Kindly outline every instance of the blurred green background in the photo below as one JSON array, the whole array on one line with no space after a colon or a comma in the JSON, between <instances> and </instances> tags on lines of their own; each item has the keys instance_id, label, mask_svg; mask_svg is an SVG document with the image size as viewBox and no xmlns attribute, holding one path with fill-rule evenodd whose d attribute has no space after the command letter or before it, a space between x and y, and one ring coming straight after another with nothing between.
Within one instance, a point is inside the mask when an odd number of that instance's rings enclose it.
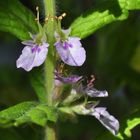
<instances>
[{"instance_id":1,"label":"blurred green background","mask_svg":"<svg viewBox=\"0 0 140 140\"><path fill-rule=\"evenodd\" d=\"M82 41L83 45L86 50L87 54L87 58L86 62L82 67L74 69L75 73L87 76L94 74L96 78L95 87L101 90L106 89L109 93L109 97L101 100L100 106L106 106L109 112L115 116L120 122L122 128L121 122L124 122L126 117L133 112L136 108L140 108L140 11L134 11L130 13L129 17L126 21L112 23L106 26L99 30L94 34L83 40ZM37 100L37 98L32 87L31 86L29 78L30 73L28 73L21 69L16 69L16 61L20 54L23 47L20 42L13 36L8 33L0 32L0 110L4 109L12 105L14 105L23 101L33 100ZM59 122L59 127L60 131L59 134L60 140L114 140L110 137L109 139L106 137L109 133L97 120L92 117L83 117L79 116L79 121L72 123L68 121L64 122ZM63 27L68 28L75 18L81 15L85 11L93 7L99 0L57 0L57 14L59 15L66 11L67 17L63 21ZM13 127L8 129L4 128L0 128L0 140L40 140L44 130L40 127L32 124L29 125L23 125L18 128ZM35 13L35 6L38 5L42 7L39 0L20 0L23 4L29 8ZM140 133L140 126L133 129L132 134L131 140L139 140L140 138L139 131ZM43 9L41 9L41 19L43 19Z\"/></svg>"}]
</instances>

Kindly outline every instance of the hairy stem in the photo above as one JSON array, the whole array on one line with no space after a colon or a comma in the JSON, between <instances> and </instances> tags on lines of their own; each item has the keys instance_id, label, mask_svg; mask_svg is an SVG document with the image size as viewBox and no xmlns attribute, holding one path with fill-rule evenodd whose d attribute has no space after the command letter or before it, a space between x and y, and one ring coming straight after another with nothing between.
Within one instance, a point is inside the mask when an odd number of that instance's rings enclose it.
<instances>
[{"instance_id":1,"label":"hairy stem","mask_svg":"<svg viewBox=\"0 0 140 140\"><path fill-rule=\"evenodd\" d=\"M45 130L45 139L43 140L57 140L57 134L56 125L54 124L48 124Z\"/></svg>"},{"instance_id":2,"label":"hairy stem","mask_svg":"<svg viewBox=\"0 0 140 140\"><path fill-rule=\"evenodd\" d=\"M53 102L52 97L54 86L54 79L55 63L55 52L53 44L54 44L54 38L55 24L55 20L53 20L49 19L45 26L46 26L47 42L50 44L49 49L48 55L45 63L45 81L46 93L47 93L46 97L48 106L53 106ZM47 124L46 128L45 129L45 136L44 140L57 140L56 133L56 124L52 123L51 124ZM55 15L55 0L44 0L45 12L45 16L48 17L46 16L50 17L54 17Z\"/></svg>"},{"instance_id":3,"label":"hairy stem","mask_svg":"<svg viewBox=\"0 0 140 140\"><path fill-rule=\"evenodd\" d=\"M49 49L49 50L46 62L45 63L45 73L46 85L47 97L47 101L48 105L52 105L52 95L54 84L54 78L55 62L55 54L53 43L54 45L54 36L55 24L55 20L52 20L50 18L46 24L47 41L50 44ZM47 16L54 17L55 15L55 0L44 0L45 11L45 15Z\"/></svg>"}]
</instances>

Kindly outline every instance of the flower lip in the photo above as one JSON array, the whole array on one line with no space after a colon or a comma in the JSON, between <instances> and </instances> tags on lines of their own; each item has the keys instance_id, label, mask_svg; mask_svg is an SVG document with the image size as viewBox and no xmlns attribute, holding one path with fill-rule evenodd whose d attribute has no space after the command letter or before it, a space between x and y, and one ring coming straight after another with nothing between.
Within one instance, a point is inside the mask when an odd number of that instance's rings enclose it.
<instances>
[{"instance_id":1,"label":"flower lip","mask_svg":"<svg viewBox=\"0 0 140 140\"><path fill-rule=\"evenodd\" d=\"M59 34L57 33L55 33L55 37L57 41L55 44L54 44L59 55L63 62L71 66L82 66L86 59L86 54L85 50L82 46L81 41L80 43L80 38L72 36L69 36L70 32L70 28L69 30L62 30L62 31L64 34L66 38L66 39L63 40Z\"/></svg>"},{"instance_id":2,"label":"flower lip","mask_svg":"<svg viewBox=\"0 0 140 140\"><path fill-rule=\"evenodd\" d=\"M119 128L119 123L117 119L113 116L111 115L107 112L105 107L98 107L94 108L92 113L89 115L95 116L95 118L99 120L109 131L111 131L112 134L117 135Z\"/></svg>"},{"instance_id":3,"label":"flower lip","mask_svg":"<svg viewBox=\"0 0 140 140\"><path fill-rule=\"evenodd\" d=\"M33 67L37 67L41 65L45 60L47 56L48 50L48 48L49 44L43 41L42 40L40 44L35 43L35 38L34 40L30 40L24 41L21 43L25 45L25 46L22 51L22 53L18 59L16 63L17 67L18 68L22 68L27 71L33 70L32 69ZM34 36L36 36L35 34Z\"/></svg>"},{"instance_id":4,"label":"flower lip","mask_svg":"<svg viewBox=\"0 0 140 140\"><path fill-rule=\"evenodd\" d=\"M63 83L68 84L72 84L77 83L81 78L82 80L82 76L72 75L68 77L64 77L60 75L56 72L55 73L55 79L58 80Z\"/></svg>"},{"instance_id":5,"label":"flower lip","mask_svg":"<svg viewBox=\"0 0 140 140\"><path fill-rule=\"evenodd\" d=\"M101 91L96 89L92 87L91 88L87 88L83 89L83 92L89 96L92 97L108 97L108 92L105 90Z\"/></svg>"},{"instance_id":6,"label":"flower lip","mask_svg":"<svg viewBox=\"0 0 140 140\"><path fill-rule=\"evenodd\" d=\"M31 48L32 53L38 52L38 54L41 50L40 46L36 45L35 46Z\"/></svg>"},{"instance_id":7,"label":"flower lip","mask_svg":"<svg viewBox=\"0 0 140 140\"><path fill-rule=\"evenodd\" d=\"M63 43L63 47L66 51L66 49L74 47L71 45L73 44L71 44L66 41Z\"/></svg>"}]
</instances>

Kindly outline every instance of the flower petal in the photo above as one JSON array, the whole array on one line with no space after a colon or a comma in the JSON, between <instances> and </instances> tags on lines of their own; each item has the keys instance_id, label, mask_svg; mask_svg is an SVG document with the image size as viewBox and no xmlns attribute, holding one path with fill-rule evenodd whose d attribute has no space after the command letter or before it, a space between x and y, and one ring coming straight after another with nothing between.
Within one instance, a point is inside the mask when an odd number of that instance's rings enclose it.
<instances>
[{"instance_id":1,"label":"flower petal","mask_svg":"<svg viewBox=\"0 0 140 140\"><path fill-rule=\"evenodd\" d=\"M34 41L32 40L29 40L21 42L23 44L27 46L31 46L31 48L34 44Z\"/></svg>"},{"instance_id":2,"label":"flower petal","mask_svg":"<svg viewBox=\"0 0 140 140\"><path fill-rule=\"evenodd\" d=\"M81 47L81 45L80 38L76 37L70 37L69 36L68 41L64 42L65 43L57 42L55 45L58 52L62 60L63 61L67 64L73 66L81 66L84 62L86 58L86 53L83 47ZM68 47L62 47L67 43L68 43L67 46Z\"/></svg>"},{"instance_id":3,"label":"flower petal","mask_svg":"<svg viewBox=\"0 0 140 140\"><path fill-rule=\"evenodd\" d=\"M71 28L64 30L63 28L62 31L67 37L69 36L71 32Z\"/></svg>"},{"instance_id":4,"label":"flower petal","mask_svg":"<svg viewBox=\"0 0 140 140\"><path fill-rule=\"evenodd\" d=\"M55 75L55 79L60 81L61 82L66 84L70 84L77 83L82 77L83 76L72 75L68 77L63 77L56 72Z\"/></svg>"},{"instance_id":5,"label":"flower petal","mask_svg":"<svg viewBox=\"0 0 140 140\"><path fill-rule=\"evenodd\" d=\"M107 97L108 95L108 93L105 89L104 91L100 91L94 88L86 88L83 92L87 94L88 96L93 97Z\"/></svg>"},{"instance_id":6,"label":"flower petal","mask_svg":"<svg viewBox=\"0 0 140 140\"><path fill-rule=\"evenodd\" d=\"M38 46L38 49L36 51L32 51L32 47L27 46L23 49L22 53L17 61L17 68L20 68L21 67L27 71L29 71L34 67L40 66L45 60L47 55L48 50L48 46L50 46L46 43L42 43L44 44L42 46Z\"/></svg>"},{"instance_id":7,"label":"flower petal","mask_svg":"<svg viewBox=\"0 0 140 140\"><path fill-rule=\"evenodd\" d=\"M117 119L113 116L109 114L106 110L106 108L102 107L97 107L95 108L94 108L92 113L91 114L92 116L96 116L94 117L99 120L103 125L115 135L118 133L119 127L119 123Z\"/></svg>"}]
</instances>

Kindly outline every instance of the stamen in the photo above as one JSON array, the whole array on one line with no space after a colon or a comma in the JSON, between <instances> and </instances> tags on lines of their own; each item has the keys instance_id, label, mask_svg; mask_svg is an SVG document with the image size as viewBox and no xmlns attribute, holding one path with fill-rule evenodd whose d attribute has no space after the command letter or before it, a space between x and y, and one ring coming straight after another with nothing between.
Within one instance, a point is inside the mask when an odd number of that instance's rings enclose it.
<instances>
[{"instance_id":1,"label":"stamen","mask_svg":"<svg viewBox=\"0 0 140 140\"><path fill-rule=\"evenodd\" d=\"M45 22L48 22L49 18L47 16L45 19Z\"/></svg>"},{"instance_id":2,"label":"stamen","mask_svg":"<svg viewBox=\"0 0 140 140\"><path fill-rule=\"evenodd\" d=\"M95 81L95 76L93 75L91 75L91 79L87 82L87 84L88 82L87 87L89 87L89 88L94 86L93 82Z\"/></svg>"},{"instance_id":3,"label":"stamen","mask_svg":"<svg viewBox=\"0 0 140 140\"><path fill-rule=\"evenodd\" d=\"M60 16L56 18L59 20L62 20L65 16L66 18L66 13L64 13Z\"/></svg>"},{"instance_id":4,"label":"stamen","mask_svg":"<svg viewBox=\"0 0 140 140\"><path fill-rule=\"evenodd\" d=\"M64 73L63 72L65 64L63 63L61 63L60 66L60 73Z\"/></svg>"},{"instance_id":5,"label":"stamen","mask_svg":"<svg viewBox=\"0 0 140 140\"><path fill-rule=\"evenodd\" d=\"M66 18L66 13L63 13L61 16L64 18L65 16Z\"/></svg>"},{"instance_id":6,"label":"stamen","mask_svg":"<svg viewBox=\"0 0 140 140\"><path fill-rule=\"evenodd\" d=\"M39 7L37 5L36 8L37 13L35 21L39 22Z\"/></svg>"},{"instance_id":7,"label":"stamen","mask_svg":"<svg viewBox=\"0 0 140 140\"><path fill-rule=\"evenodd\" d=\"M66 13L63 13L63 14L57 17L58 16L55 16L47 15L45 19L45 22L48 22L48 20L54 21L55 20L62 20L66 15ZM38 11L38 6L37 9Z\"/></svg>"},{"instance_id":8,"label":"stamen","mask_svg":"<svg viewBox=\"0 0 140 140\"><path fill-rule=\"evenodd\" d=\"M62 20L63 18L64 17L60 16L59 15L58 20Z\"/></svg>"}]
</instances>

